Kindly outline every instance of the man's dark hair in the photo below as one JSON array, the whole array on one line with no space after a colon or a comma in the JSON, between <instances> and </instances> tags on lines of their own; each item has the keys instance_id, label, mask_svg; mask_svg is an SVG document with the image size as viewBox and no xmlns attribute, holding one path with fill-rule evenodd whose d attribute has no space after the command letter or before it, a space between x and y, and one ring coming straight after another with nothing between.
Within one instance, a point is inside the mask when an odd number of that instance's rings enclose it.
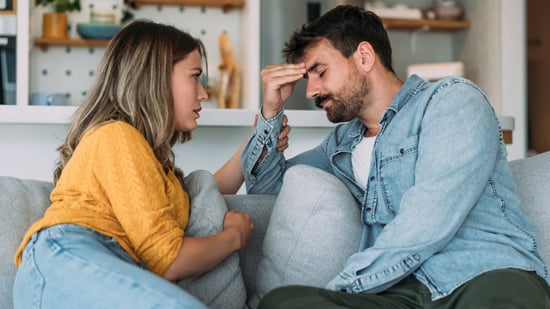
<instances>
[{"instance_id":1,"label":"man's dark hair","mask_svg":"<svg viewBox=\"0 0 550 309\"><path fill-rule=\"evenodd\" d=\"M392 63L392 54L391 45L386 31L380 18L374 13L352 5L340 5L327 12L326 14L308 24L304 24L300 30L295 31L290 39L285 44L283 51L283 55L288 63L296 63L302 61L304 50L312 44L322 39L326 38L334 48L338 50L345 58L349 58L355 51L360 42L365 41L371 44L386 69L393 72Z\"/></svg>"}]
</instances>

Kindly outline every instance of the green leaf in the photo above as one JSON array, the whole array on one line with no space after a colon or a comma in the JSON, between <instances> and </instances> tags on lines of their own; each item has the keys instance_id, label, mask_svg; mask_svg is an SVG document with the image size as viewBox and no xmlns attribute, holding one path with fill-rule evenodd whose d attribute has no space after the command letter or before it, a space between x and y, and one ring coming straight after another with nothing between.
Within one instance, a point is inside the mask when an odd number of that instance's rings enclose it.
<instances>
[{"instance_id":1,"label":"green leaf","mask_svg":"<svg viewBox=\"0 0 550 309\"><path fill-rule=\"evenodd\" d=\"M63 12L80 11L81 9L81 4L80 0L35 0L35 5L41 5L45 6L50 4L52 5L55 12Z\"/></svg>"}]
</instances>

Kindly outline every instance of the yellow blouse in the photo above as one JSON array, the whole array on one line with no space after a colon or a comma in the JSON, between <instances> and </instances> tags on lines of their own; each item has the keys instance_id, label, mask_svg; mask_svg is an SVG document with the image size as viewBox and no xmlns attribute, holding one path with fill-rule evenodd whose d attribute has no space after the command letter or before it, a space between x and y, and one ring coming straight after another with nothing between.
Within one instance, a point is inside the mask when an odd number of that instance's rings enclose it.
<instances>
[{"instance_id":1,"label":"yellow blouse","mask_svg":"<svg viewBox=\"0 0 550 309\"><path fill-rule=\"evenodd\" d=\"M82 138L72 157L67 164L50 196L51 204L42 218L33 224L25 235L17 251L15 258L16 265L20 264L22 251L32 235L42 229L56 224L69 223L84 226L116 239L122 248L139 263L144 263L150 270L159 275L163 275L176 257L183 243L184 230L189 220L189 197L172 171L166 174L144 137L132 126L123 122L116 121L101 126L86 133Z\"/></svg>"}]
</instances>

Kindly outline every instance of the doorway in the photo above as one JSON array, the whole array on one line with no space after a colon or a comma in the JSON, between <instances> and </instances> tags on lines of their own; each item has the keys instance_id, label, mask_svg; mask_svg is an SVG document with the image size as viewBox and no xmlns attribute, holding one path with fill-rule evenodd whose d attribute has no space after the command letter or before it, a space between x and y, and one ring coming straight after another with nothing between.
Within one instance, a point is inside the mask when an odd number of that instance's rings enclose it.
<instances>
[{"instance_id":1,"label":"doorway","mask_svg":"<svg viewBox=\"0 0 550 309\"><path fill-rule=\"evenodd\" d=\"M544 152L550 150L550 71L550 33L548 33L548 12L550 12L550 2L547 0L526 0L527 12L527 83L528 135L528 148L531 152L538 153Z\"/></svg>"}]
</instances>

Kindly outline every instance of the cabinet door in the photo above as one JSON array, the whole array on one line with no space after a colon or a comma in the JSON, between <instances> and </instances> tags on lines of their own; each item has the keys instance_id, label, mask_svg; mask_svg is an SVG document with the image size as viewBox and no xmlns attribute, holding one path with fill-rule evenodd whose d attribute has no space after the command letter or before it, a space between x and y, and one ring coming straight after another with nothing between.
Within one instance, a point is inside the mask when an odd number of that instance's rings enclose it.
<instances>
[{"instance_id":1,"label":"cabinet door","mask_svg":"<svg viewBox=\"0 0 550 309\"><path fill-rule=\"evenodd\" d=\"M546 132L550 132L550 103L548 99L550 96L550 89L547 82L550 78L550 60L548 56L550 53L550 34L547 30L548 24L548 13L550 10L550 3L546 0L529 0L527 3L527 23L528 41L527 50L528 56L527 69L528 83L527 81L528 100L529 148L538 152L542 152L550 150L550 135Z\"/></svg>"}]
</instances>

